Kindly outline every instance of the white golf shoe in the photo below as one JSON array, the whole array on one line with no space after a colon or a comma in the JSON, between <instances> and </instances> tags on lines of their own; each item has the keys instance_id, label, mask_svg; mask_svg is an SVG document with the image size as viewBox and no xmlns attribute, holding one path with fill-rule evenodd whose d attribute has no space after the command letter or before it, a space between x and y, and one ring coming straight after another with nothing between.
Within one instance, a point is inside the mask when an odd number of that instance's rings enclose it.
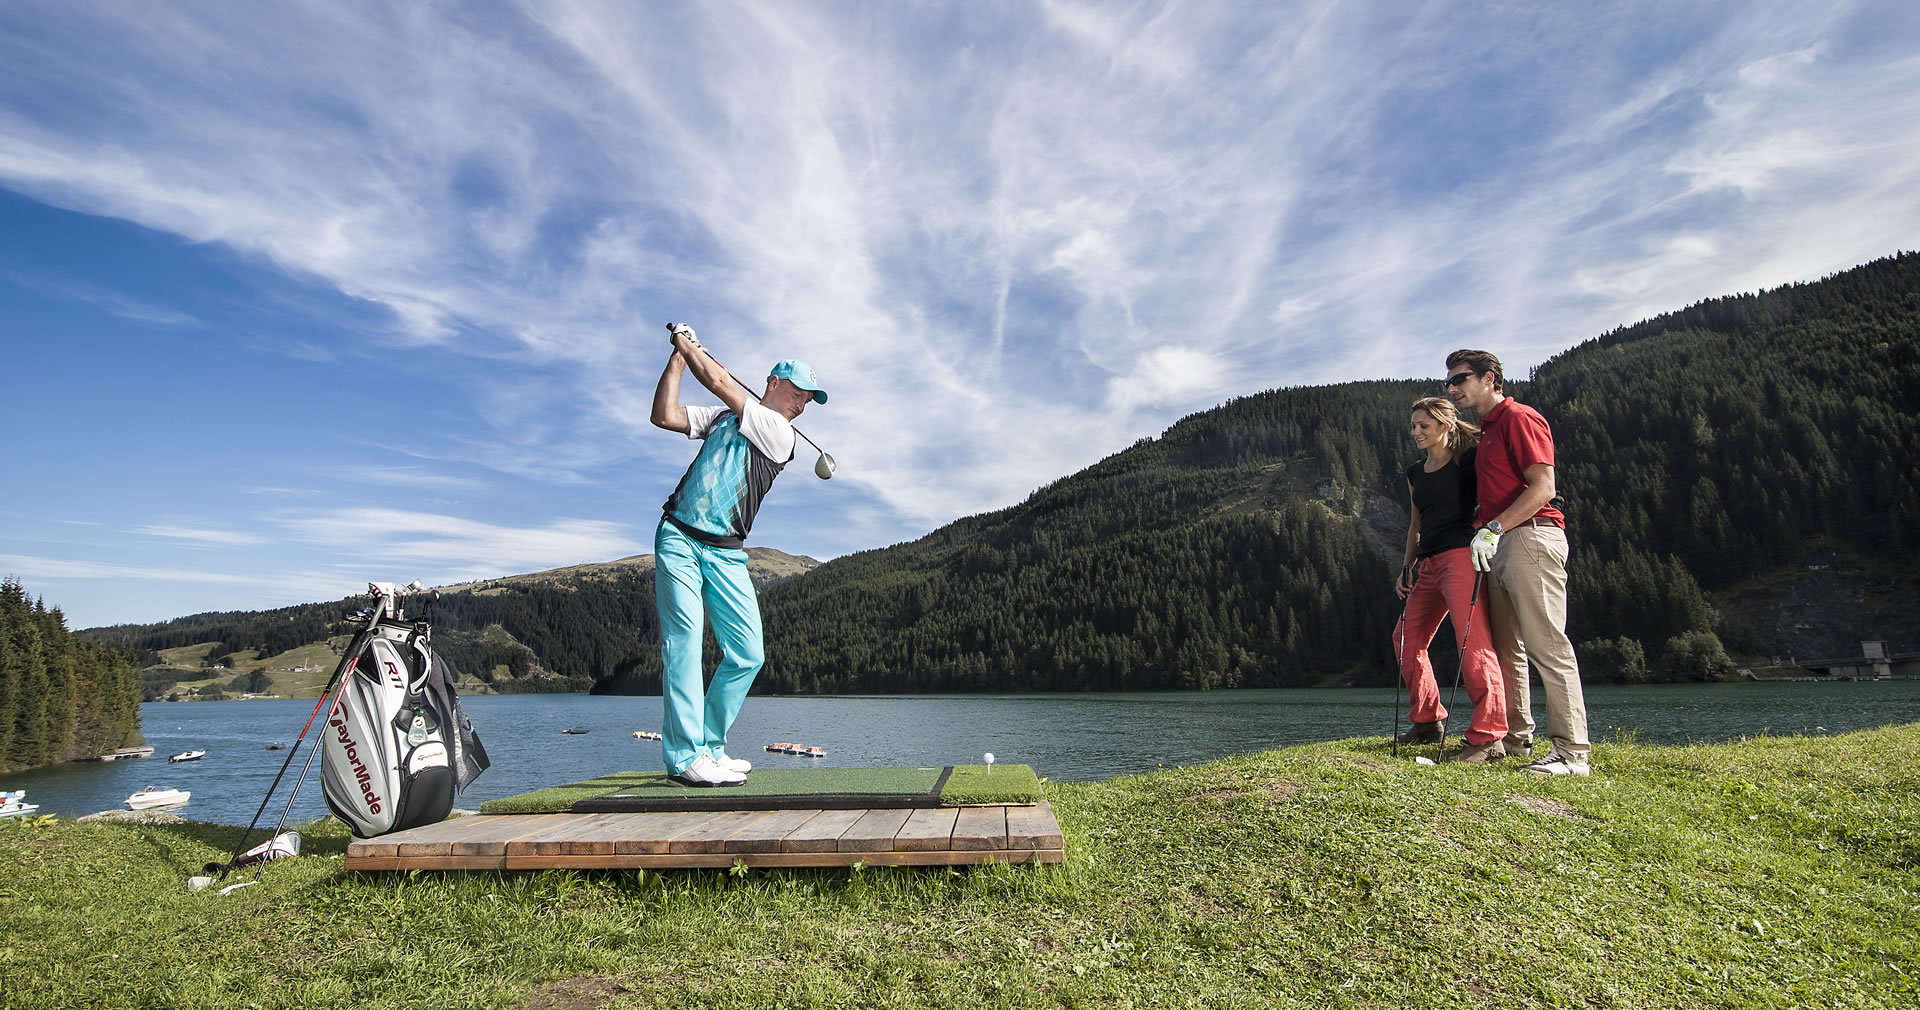
<instances>
[{"instance_id":1,"label":"white golf shoe","mask_svg":"<svg viewBox=\"0 0 1920 1010\"><path fill-rule=\"evenodd\" d=\"M685 785L705 787L716 786L736 786L744 784L746 778L744 774L732 771L723 767L711 757L701 753L684 771L669 777L674 781Z\"/></svg>"}]
</instances>

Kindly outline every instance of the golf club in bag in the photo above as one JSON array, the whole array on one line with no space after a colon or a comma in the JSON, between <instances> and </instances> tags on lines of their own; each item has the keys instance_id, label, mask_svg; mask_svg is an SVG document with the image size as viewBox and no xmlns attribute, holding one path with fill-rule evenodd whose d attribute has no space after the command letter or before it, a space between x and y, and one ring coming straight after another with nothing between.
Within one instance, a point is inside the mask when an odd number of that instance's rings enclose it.
<instances>
[{"instance_id":1,"label":"golf club in bag","mask_svg":"<svg viewBox=\"0 0 1920 1010\"><path fill-rule=\"evenodd\" d=\"M455 798L490 762L454 691L454 675L430 645L430 625L426 620L408 621L399 592L392 583L368 583L376 604L348 617L363 626L356 632L228 864L208 864L205 872L221 876L247 860L246 843L323 707L326 711L321 742L311 749L269 841L277 841L318 751L324 749L322 784L328 808L363 839L445 819ZM406 589L421 591L417 581Z\"/></svg>"},{"instance_id":2,"label":"golf club in bag","mask_svg":"<svg viewBox=\"0 0 1920 1010\"><path fill-rule=\"evenodd\" d=\"M837 463L809 437L794 426L795 434L804 439L820 453L814 468L815 475L824 480L831 479L837 469ZM740 380L722 365L722 370L727 372L728 377L757 401L763 401L763 397L748 384ZM666 323L670 336L670 342L682 329L692 334L692 329L688 324L680 323ZM705 355L716 364L720 363L709 353Z\"/></svg>"}]
</instances>

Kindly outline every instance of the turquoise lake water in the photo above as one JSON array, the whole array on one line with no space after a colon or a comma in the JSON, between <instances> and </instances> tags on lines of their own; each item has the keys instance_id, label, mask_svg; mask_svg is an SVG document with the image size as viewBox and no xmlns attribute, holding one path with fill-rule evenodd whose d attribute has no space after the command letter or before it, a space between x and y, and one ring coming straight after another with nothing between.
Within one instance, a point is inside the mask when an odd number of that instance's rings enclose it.
<instances>
[{"instance_id":1,"label":"turquoise lake water","mask_svg":"<svg viewBox=\"0 0 1920 1010\"><path fill-rule=\"evenodd\" d=\"M999 763L1029 763L1043 776L1064 780L1100 779L1295 744L1388 733L1394 717L1394 695L1385 689L1301 689L1222 692L984 696L750 697L732 734L732 752L765 767L970 764L992 751ZM70 816L123 807L126 795L149 784L192 790L191 801L175 812L199 820L246 825L289 752L265 750L270 742L293 744L317 704L312 699L202 703L150 703L142 706L145 734L157 753L149 759L69 764L0 777L0 788L25 788L44 812ZM1644 743L1715 741L1745 736L1830 733L1920 720L1920 681L1588 687L1591 732L1599 744L1628 735ZM632 731L659 728L659 698L522 695L462 699L493 764L458 801L461 807L617 770L650 770L660 767L660 744L633 739ZM325 815L316 762L292 809L294 823ZM276 820L318 730L299 751L262 823ZM820 745L828 751L824 761L769 754L761 748L775 741ZM168 764L166 755L192 749L208 751L198 763Z\"/></svg>"}]
</instances>

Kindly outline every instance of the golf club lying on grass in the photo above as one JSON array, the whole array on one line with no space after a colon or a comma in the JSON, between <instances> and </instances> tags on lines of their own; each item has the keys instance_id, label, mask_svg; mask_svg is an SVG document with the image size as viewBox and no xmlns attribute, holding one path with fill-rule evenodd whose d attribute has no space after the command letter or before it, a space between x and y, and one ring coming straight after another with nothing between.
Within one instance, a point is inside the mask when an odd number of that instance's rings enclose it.
<instances>
[{"instance_id":1,"label":"golf club lying on grass","mask_svg":"<svg viewBox=\"0 0 1920 1010\"><path fill-rule=\"evenodd\" d=\"M804 439L820 454L813 470L821 480L831 479L837 469L837 465L833 458L818 446L813 440L794 426L795 434ZM722 366L729 378L743 389L757 401L762 401L762 396L746 383L740 380ZM689 324L679 323L666 323L670 336L670 342L682 327L691 331ZM702 353L719 365L718 361L702 347Z\"/></svg>"}]
</instances>

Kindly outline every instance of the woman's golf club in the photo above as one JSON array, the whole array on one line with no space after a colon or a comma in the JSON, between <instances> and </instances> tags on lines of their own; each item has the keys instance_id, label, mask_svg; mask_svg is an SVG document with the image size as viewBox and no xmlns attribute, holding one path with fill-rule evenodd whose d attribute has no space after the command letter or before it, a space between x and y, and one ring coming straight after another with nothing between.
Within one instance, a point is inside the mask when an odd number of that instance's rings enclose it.
<instances>
[{"instance_id":1,"label":"woman's golf club","mask_svg":"<svg viewBox=\"0 0 1920 1010\"><path fill-rule=\"evenodd\" d=\"M1456 670L1456 678L1451 694L1449 705L1450 710L1456 706L1464 668L1464 656L1470 634L1473 616L1484 573L1476 572L1465 622L1465 630L1460 634L1459 653L1459 665ZM1440 741L1437 748L1435 760L1442 760L1445 742L1445 726L1442 722Z\"/></svg>"},{"instance_id":2,"label":"woman's golf club","mask_svg":"<svg viewBox=\"0 0 1920 1010\"><path fill-rule=\"evenodd\" d=\"M1397 759L1400 731L1400 695L1404 686L1404 678L1401 672L1404 650L1404 632L1405 616L1403 611L1396 628L1399 645L1395 658L1394 680L1394 719L1391 740L1392 744L1391 753Z\"/></svg>"},{"instance_id":3,"label":"woman's golf club","mask_svg":"<svg viewBox=\"0 0 1920 1010\"><path fill-rule=\"evenodd\" d=\"M832 478L838 466L833 458L795 426L794 433L804 439L820 454L813 469L817 476L824 481ZM728 377L758 401L763 401L762 396L746 383L740 380L722 366ZM670 342L678 328L688 325L679 323L669 323ZM717 364L721 364L703 348L702 352Z\"/></svg>"}]
</instances>

